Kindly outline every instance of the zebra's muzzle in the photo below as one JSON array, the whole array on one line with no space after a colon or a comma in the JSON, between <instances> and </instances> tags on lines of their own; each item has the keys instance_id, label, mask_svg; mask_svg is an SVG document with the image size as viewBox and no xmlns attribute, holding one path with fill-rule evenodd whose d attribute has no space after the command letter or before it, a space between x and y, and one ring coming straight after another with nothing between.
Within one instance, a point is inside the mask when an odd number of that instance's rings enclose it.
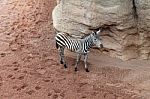
<instances>
[{"instance_id":1,"label":"zebra's muzzle","mask_svg":"<svg viewBox=\"0 0 150 99\"><path fill-rule=\"evenodd\" d=\"M100 48L103 48L103 44L100 44Z\"/></svg>"}]
</instances>

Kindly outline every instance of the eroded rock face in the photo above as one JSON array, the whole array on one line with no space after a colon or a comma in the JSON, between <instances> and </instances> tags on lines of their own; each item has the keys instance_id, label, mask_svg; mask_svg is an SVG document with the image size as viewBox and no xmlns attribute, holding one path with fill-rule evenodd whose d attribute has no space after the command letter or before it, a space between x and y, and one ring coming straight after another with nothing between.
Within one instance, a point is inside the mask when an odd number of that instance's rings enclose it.
<instances>
[{"instance_id":1,"label":"eroded rock face","mask_svg":"<svg viewBox=\"0 0 150 99\"><path fill-rule=\"evenodd\" d=\"M139 31L138 32L140 37L139 40L141 45L139 49L141 58L143 59L147 59L148 57L150 60L150 0L135 0L135 4L137 9L138 19L138 27Z\"/></svg>"},{"instance_id":2,"label":"eroded rock face","mask_svg":"<svg viewBox=\"0 0 150 99\"><path fill-rule=\"evenodd\" d=\"M149 20L150 20L149 16L150 12L149 7L150 9L150 2L147 1L149 0L134 0L136 1L130 0L80 0L57 0L58 5L57 5L53 11L53 24L56 29L63 32L66 32L72 35L72 36L81 37L85 34L87 34L91 32L87 29L90 27L99 27L105 24L105 25L109 25L109 29L106 29L102 34L101 33L104 46L108 49L108 53L112 56L115 56L125 60L128 59L139 58L144 59L148 59L150 54L150 41L149 36L150 24Z\"/></svg>"}]
</instances>

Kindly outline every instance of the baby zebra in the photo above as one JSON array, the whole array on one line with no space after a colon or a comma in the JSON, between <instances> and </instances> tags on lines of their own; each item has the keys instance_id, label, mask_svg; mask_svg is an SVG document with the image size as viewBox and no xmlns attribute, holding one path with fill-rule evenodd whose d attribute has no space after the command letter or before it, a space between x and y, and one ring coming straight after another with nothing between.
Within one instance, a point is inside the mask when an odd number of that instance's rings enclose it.
<instances>
[{"instance_id":1,"label":"baby zebra","mask_svg":"<svg viewBox=\"0 0 150 99\"><path fill-rule=\"evenodd\" d=\"M90 48L94 45L96 45L96 47L102 48L103 46L100 39L99 34L101 31L100 29L95 32L92 32L90 35L85 37L86 38L81 39L77 39L72 37L67 34L58 32L55 37L56 41L56 46L58 50L59 48L60 54L60 63L65 65L64 66L66 69L67 67L66 62L64 56L64 50L65 48L69 49L69 50L77 53L77 60L75 66L75 71L77 71L77 67L79 63L81 56L82 55L84 55L84 60L85 68L86 72L89 72L87 64L87 59L89 51Z\"/></svg>"}]
</instances>

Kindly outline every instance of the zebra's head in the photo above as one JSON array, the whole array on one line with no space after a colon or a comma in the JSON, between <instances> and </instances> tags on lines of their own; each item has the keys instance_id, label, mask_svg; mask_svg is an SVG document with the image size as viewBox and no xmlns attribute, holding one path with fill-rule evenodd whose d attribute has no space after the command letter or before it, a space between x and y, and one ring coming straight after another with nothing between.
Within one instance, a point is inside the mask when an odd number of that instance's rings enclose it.
<instances>
[{"instance_id":1,"label":"zebra's head","mask_svg":"<svg viewBox=\"0 0 150 99\"><path fill-rule=\"evenodd\" d=\"M92 33L92 39L95 46L96 44L96 47L101 48L103 48L103 45L100 38L100 35L99 35L101 31L101 29L98 30L93 32Z\"/></svg>"}]
</instances>

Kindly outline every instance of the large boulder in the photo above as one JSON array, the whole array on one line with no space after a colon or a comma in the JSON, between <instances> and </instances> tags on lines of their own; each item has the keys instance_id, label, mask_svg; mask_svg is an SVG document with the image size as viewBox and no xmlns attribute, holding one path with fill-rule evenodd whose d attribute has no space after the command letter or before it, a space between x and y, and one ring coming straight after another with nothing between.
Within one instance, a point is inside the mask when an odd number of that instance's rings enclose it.
<instances>
[{"instance_id":1,"label":"large boulder","mask_svg":"<svg viewBox=\"0 0 150 99\"><path fill-rule=\"evenodd\" d=\"M148 36L148 26L150 26L149 19L148 11L150 15L150 13L148 9L149 8L147 0L141 1L143 0L136 0L136 3L132 0L75 0L57 0L57 5L53 11L52 15L54 28L55 28L59 31L68 33L73 36L77 37L81 37L85 34L91 33L90 32L89 27L91 28L100 27L104 25L110 26L101 34L104 46L106 49L107 53L108 53L112 56L118 57L125 60L130 59L137 58L148 59L150 52L149 47L150 43L149 41L149 37L145 38L144 35ZM146 31L145 28L141 29L142 27L146 27ZM143 4L145 5L147 6L143 6ZM140 31L143 30L142 32Z\"/></svg>"}]
</instances>

